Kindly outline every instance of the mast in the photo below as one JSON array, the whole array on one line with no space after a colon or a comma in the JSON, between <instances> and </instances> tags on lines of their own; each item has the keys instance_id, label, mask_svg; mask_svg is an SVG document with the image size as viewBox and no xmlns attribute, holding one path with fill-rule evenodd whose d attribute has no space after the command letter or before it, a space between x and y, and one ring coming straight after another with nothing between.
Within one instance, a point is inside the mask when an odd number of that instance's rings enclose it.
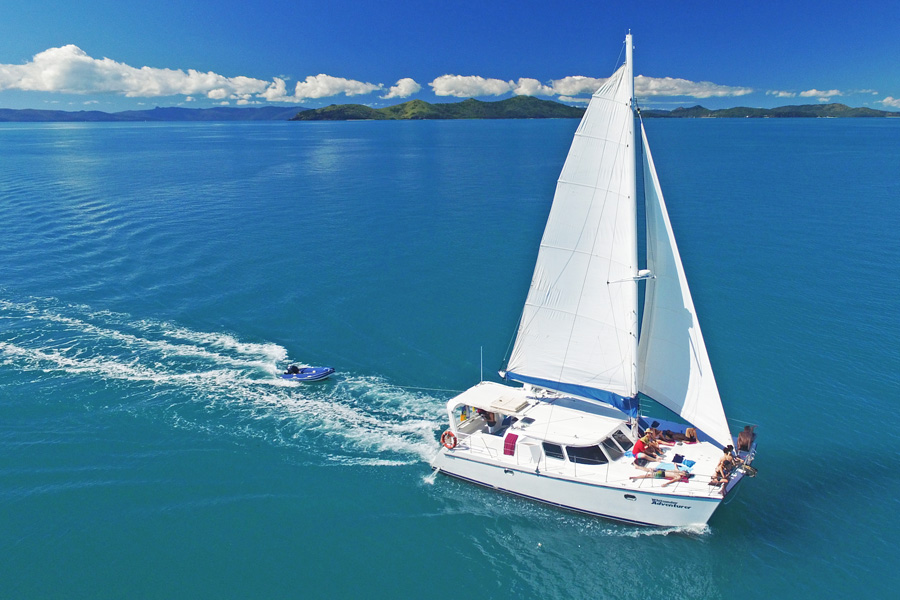
<instances>
[{"instance_id":1,"label":"mast","mask_svg":"<svg viewBox=\"0 0 900 600\"><path fill-rule=\"evenodd\" d=\"M634 222L637 227L637 189L636 148L634 130L635 121L634 114L635 105L634 98L633 63L633 46L632 35L629 31L625 39L626 54L625 69L625 81L629 91L628 95L632 117L629 123L630 128L631 152L627 154L626 158L630 163L630 172L634 174L630 182L630 197L635 200L631 203L631 207L634 212ZM638 345L637 329L636 325L631 340L632 345L631 362L632 381L637 385L638 378L637 365ZM635 290L634 319L637 324L638 314L637 300L638 300L637 288L639 284L637 268L637 235L634 239L632 264L635 265L634 282ZM633 397L637 397L638 390L636 386L633 390Z\"/></svg>"}]
</instances>

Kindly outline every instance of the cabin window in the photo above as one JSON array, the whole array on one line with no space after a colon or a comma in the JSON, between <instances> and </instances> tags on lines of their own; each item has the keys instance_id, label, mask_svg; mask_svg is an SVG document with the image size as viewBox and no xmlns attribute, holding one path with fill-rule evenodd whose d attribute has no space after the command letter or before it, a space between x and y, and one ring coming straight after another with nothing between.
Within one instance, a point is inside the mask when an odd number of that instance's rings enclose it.
<instances>
[{"instance_id":1,"label":"cabin window","mask_svg":"<svg viewBox=\"0 0 900 600\"><path fill-rule=\"evenodd\" d=\"M549 458L553 458L561 460L564 460L564 456L563 454L562 447L559 445L544 442L542 443L545 455Z\"/></svg>"},{"instance_id":2,"label":"cabin window","mask_svg":"<svg viewBox=\"0 0 900 600\"><path fill-rule=\"evenodd\" d=\"M609 460L598 445L585 447L574 447L568 446L566 449L569 461L582 464L606 464Z\"/></svg>"},{"instance_id":3,"label":"cabin window","mask_svg":"<svg viewBox=\"0 0 900 600\"><path fill-rule=\"evenodd\" d=\"M616 460L621 457L623 453L615 443L612 438L607 438L601 442L602 445L611 459Z\"/></svg>"},{"instance_id":4,"label":"cabin window","mask_svg":"<svg viewBox=\"0 0 900 600\"><path fill-rule=\"evenodd\" d=\"M633 443L628 437L625 433L620 430L616 430L612 435L612 436L622 449L623 451L627 451L631 449L633 445Z\"/></svg>"}]
</instances>

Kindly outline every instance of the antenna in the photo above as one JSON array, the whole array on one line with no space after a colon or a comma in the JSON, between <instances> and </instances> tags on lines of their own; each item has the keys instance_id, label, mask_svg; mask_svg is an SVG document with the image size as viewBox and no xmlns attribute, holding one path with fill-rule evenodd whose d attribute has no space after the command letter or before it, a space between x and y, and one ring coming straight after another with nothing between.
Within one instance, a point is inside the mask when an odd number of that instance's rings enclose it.
<instances>
[{"instance_id":1,"label":"antenna","mask_svg":"<svg viewBox=\"0 0 900 600\"><path fill-rule=\"evenodd\" d=\"M480 349L480 382L483 382L483 346L481 346Z\"/></svg>"}]
</instances>

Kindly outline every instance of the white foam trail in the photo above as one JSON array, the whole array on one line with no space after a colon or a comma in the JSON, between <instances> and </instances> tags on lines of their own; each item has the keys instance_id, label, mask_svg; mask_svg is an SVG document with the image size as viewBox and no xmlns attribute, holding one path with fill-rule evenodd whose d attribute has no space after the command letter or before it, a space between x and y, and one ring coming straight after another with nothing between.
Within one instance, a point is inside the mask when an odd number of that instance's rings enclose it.
<instances>
[{"instance_id":1,"label":"white foam trail","mask_svg":"<svg viewBox=\"0 0 900 600\"><path fill-rule=\"evenodd\" d=\"M288 354L286 349L274 343L245 342L230 333L202 332L160 321L132 319L129 315L64 304L52 299L33 299L27 302L0 300L0 363L24 373L38 373L41 378L59 376L118 383L117 393L122 399L121 409L169 418L174 426L206 431L211 434L264 439L269 443L296 448L315 457L317 461L339 465L401 465L431 460L437 449L434 436L442 400L404 390L375 377L343 374L319 384L300 384L275 377Z\"/></svg>"}]
</instances>

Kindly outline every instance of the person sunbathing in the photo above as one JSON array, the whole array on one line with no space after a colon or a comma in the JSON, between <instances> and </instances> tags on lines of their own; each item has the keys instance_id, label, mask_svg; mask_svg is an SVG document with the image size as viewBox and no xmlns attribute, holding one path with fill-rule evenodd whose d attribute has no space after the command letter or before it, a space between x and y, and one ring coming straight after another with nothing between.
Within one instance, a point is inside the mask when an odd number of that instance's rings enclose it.
<instances>
[{"instance_id":1,"label":"person sunbathing","mask_svg":"<svg viewBox=\"0 0 900 600\"><path fill-rule=\"evenodd\" d=\"M696 428L690 427L686 429L685 433L675 432L668 430L661 432L661 439L666 442L672 442L697 443L697 437Z\"/></svg>"},{"instance_id":2,"label":"person sunbathing","mask_svg":"<svg viewBox=\"0 0 900 600\"><path fill-rule=\"evenodd\" d=\"M674 446L674 442L664 440L660 431L655 428L650 428L645 431L650 437L650 448L658 454L662 454L665 451L660 448L660 445Z\"/></svg>"},{"instance_id":3,"label":"person sunbathing","mask_svg":"<svg viewBox=\"0 0 900 600\"><path fill-rule=\"evenodd\" d=\"M633 476L629 478L632 482L641 479L665 479L666 481L662 483L662 487L668 486L670 484L679 481L686 481L690 478L689 474L676 469L675 470L657 469L644 469L649 471L641 475Z\"/></svg>"}]
</instances>

